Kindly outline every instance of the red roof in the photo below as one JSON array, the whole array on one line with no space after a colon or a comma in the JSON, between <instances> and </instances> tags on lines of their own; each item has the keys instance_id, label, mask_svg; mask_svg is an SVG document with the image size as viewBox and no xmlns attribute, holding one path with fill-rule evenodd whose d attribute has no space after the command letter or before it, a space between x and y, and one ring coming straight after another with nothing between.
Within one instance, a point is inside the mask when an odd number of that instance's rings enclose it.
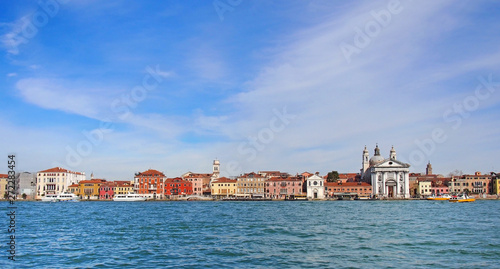
<instances>
[{"instance_id":1,"label":"red roof","mask_svg":"<svg viewBox=\"0 0 500 269\"><path fill-rule=\"evenodd\" d=\"M68 187L79 187L79 185L77 184L73 184Z\"/></svg>"},{"instance_id":2,"label":"red roof","mask_svg":"<svg viewBox=\"0 0 500 269\"><path fill-rule=\"evenodd\" d=\"M285 177L287 178L279 177L273 177L267 180L270 181L301 181L303 180L297 177Z\"/></svg>"},{"instance_id":3,"label":"red roof","mask_svg":"<svg viewBox=\"0 0 500 269\"><path fill-rule=\"evenodd\" d=\"M195 178L206 177L210 177L213 175L211 174L196 173L192 173L189 175L185 177L188 178Z\"/></svg>"},{"instance_id":4,"label":"red roof","mask_svg":"<svg viewBox=\"0 0 500 269\"><path fill-rule=\"evenodd\" d=\"M0 178L8 178L8 174L0 174Z\"/></svg>"},{"instance_id":5,"label":"red roof","mask_svg":"<svg viewBox=\"0 0 500 269\"><path fill-rule=\"evenodd\" d=\"M103 179L93 179L91 180L83 180L78 183L81 184L89 184L104 183L107 181Z\"/></svg>"},{"instance_id":6,"label":"red roof","mask_svg":"<svg viewBox=\"0 0 500 269\"><path fill-rule=\"evenodd\" d=\"M334 187L342 186L353 187L358 186L367 187L371 187L371 184L369 184L365 182L347 182L343 183L333 182L327 182L326 181L325 186Z\"/></svg>"},{"instance_id":7,"label":"red roof","mask_svg":"<svg viewBox=\"0 0 500 269\"><path fill-rule=\"evenodd\" d=\"M237 180L230 179L225 177L220 177L222 178L215 179L213 183L237 183Z\"/></svg>"},{"instance_id":8,"label":"red roof","mask_svg":"<svg viewBox=\"0 0 500 269\"><path fill-rule=\"evenodd\" d=\"M143 172L136 175L138 177L165 177L165 175L161 172L157 170L151 169L148 170Z\"/></svg>"},{"instance_id":9,"label":"red roof","mask_svg":"<svg viewBox=\"0 0 500 269\"><path fill-rule=\"evenodd\" d=\"M180 177L175 177L177 178L167 178L165 181L165 183L171 183L175 182L184 183L191 183L188 181L184 180Z\"/></svg>"},{"instance_id":10,"label":"red roof","mask_svg":"<svg viewBox=\"0 0 500 269\"><path fill-rule=\"evenodd\" d=\"M81 172L76 172L72 171L59 167L54 167L56 168L52 168L45 170L37 172L40 173L50 173L54 172L59 173L63 173L63 172L67 173L82 174Z\"/></svg>"}]
</instances>

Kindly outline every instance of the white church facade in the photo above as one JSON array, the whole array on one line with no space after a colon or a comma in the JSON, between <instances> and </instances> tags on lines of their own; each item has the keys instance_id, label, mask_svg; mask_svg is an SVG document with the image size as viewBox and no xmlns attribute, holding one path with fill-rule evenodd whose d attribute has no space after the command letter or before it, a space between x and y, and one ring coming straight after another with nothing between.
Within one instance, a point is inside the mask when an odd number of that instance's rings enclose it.
<instances>
[{"instance_id":1,"label":"white church facade","mask_svg":"<svg viewBox=\"0 0 500 269\"><path fill-rule=\"evenodd\" d=\"M310 199L325 199L325 189L324 182L325 180L317 175L313 175L307 178L307 198Z\"/></svg>"},{"instance_id":2,"label":"white church facade","mask_svg":"<svg viewBox=\"0 0 500 269\"><path fill-rule=\"evenodd\" d=\"M370 158L366 145L363 152L363 157L361 175L364 182L371 182L372 188L372 196L376 198L386 198L403 199L410 198L409 179L409 169L410 165L406 163L397 160L396 153L393 146L388 159L383 158L380 154L380 149L376 145L374 156Z\"/></svg>"}]
</instances>

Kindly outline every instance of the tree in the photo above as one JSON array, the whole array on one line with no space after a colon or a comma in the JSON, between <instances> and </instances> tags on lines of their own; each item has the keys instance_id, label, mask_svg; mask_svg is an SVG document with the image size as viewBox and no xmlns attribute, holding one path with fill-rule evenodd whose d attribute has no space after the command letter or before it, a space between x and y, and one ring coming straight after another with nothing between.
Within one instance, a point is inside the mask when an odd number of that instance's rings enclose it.
<instances>
[{"instance_id":1,"label":"tree","mask_svg":"<svg viewBox=\"0 0 500 269\"><path fill-rule=\"evenodd\" d=\"M448 177L457 176L462 176L463 174L464 173L460 170L457 170L457 169L453 171L448 174Z\"/></svg>"},{"instance_id":2,"label":"tree","mask_svg":"<svg viewBox=\"0 0 500 269\"><path fill-rule=\"evenodd\" d=\"M327 182L335 182L339 179L339 175L337 171L332 171L327 174Z\"/></svg>"}]
</instances>

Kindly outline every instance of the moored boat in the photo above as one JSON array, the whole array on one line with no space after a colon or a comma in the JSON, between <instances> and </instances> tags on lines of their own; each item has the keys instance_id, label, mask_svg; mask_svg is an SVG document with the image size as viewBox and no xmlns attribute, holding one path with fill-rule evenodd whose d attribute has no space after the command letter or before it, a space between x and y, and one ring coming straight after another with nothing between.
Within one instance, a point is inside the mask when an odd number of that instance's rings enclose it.
<instances>
[{"instance_id":1,"label":"moored boat","mask_svg":"<svg viewBox=\"0 0 500 269\"><path fill-rule=\"evenodd\" d=\"M56 194L50 194L43 197L41 199L42 202L63 202L67 201L71 202L75 202L79 201L79 197L73 193L63 192L64 193Z\"/></svg>"},{"instance_id":2,"label":"moored boat","mask_svg":"<svg viewBox=\"0 0 500 269\"><path fill-rule=\"evenodd\" d=\"M428 197L425 199L430 200L439 201L450 200L451 196L448 194L441 194L443 195L433 196Z\"/></svg>"},{"instance_id":3,"label":"moored boat","mask_svg":"<svg viewBox=\"0 0 500 269\"><path fill-rule=\"evenodd\" d=\"M460 194L452 197L448 200L451 202L474 202L475 200L475 198L471 197L464 193L465 194Z\"/></svg>"},{"instance_id":4,"label":"moored boat","mask_svg":"<svg viewBox=\"0 0 500 269\"><path fill-rule=\"evenodd\" d=\"M145 201L146 199L146 197L140 195L135 193L130 193L130 192L126 194L118 194L114 196L113 201L123 201L127 202L140 201Z\"/></svg>"}]
</instances>

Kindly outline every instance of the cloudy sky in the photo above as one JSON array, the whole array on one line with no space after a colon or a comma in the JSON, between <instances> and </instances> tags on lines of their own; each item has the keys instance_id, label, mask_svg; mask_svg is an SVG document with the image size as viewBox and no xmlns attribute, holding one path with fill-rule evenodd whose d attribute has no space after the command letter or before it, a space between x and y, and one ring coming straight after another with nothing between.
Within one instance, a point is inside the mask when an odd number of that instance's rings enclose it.
<instances>
[{"instance_id":1,"label":"cloudy sky","mask_svg":"<svg viewBox=\"0 0 500 269\"><path fill-rule=\"evenodd\" d=\"M135 172L153 168L173 177L188 171L210 173L212 160L219 159L224 176L233 176L249 171L276 170L290 172L358 172L361 166L361 153L366 144L372 156L376 143L380 146L382 155L388 157L391 145L397 150L398 159L410 163L412 172L423 172L428 161L432 162L435 173L447 174L457 168L465 173L499 171L500 133L500 3L496 1L367 1L293 0L139 1L42 0L38 1L2 1L0 11L1 50L0 75L0 96L1 152L6 163L8 153L17 155L17 170L36 171L58 166L112 180L132 179ZM7 172L7 164L0 171Z\"/></svg>"}]
</instances>

